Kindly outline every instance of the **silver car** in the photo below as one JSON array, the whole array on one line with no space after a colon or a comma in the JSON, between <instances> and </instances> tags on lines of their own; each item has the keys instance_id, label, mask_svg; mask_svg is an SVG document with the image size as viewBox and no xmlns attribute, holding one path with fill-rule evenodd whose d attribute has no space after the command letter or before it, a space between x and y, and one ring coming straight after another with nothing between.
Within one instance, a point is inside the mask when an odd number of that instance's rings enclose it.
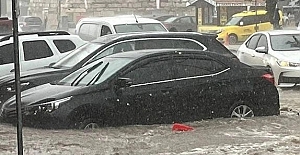
<instances>
[{"instance_id":1,"label":"silver car","mask_svg":"<svg viewBox=\"0 0 300 155\"><path fill-rule=\"evenodd\" d=\"M292 87L300 84L300 31L294 30L275 30L271 31L267 31L257 32L251 35L239 48L237 52L237 56L241 62L253 66L263 66L270 67L273 73L276 84L279 87Z\"/></svg>"}]
</instances>

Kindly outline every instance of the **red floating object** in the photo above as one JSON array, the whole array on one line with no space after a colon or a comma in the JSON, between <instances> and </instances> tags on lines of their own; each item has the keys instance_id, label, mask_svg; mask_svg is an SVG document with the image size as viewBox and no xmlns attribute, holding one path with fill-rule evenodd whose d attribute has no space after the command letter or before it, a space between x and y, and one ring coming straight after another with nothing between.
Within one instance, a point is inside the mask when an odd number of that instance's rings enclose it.
<instances>
[{"instance_id":1,"label":"red floating object","mask_svg":"<svg viewBox=\"0 0 300 155\"><path fill-rule=\"evenodd\" d=\"M183 124L175 123L174 122L172 129L172 131L189 131L194 130L194 128Z\"/></svg>"}]
</instances>

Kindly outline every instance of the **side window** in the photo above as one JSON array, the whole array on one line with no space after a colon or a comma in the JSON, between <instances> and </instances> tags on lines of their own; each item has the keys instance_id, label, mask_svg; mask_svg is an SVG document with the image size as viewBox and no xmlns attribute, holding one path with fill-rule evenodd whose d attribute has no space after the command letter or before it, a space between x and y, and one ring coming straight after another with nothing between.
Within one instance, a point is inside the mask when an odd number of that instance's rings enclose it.
<instances>
[{"instance_id":1,"label":"side window","mask_svg":"<svg viewBox=\"0 0 300 155\"><path fill-rule=\"evenodd\" d=\"M101 53L97 55L91 60L95 60L106 56L109 55L116 53L124 52L128 51L132 51L133 50L132 47L129 42L123 42L125 43L120 43L113 46L101 52L99 52Z\"/></svg>"},{"instance_id":2,"label":"side window","mask_svg":"<svg viewBox=\"0 0 300 155\"><path fill-rule=\"evenodd\" d=\"M97 37L99 25L95 24L82 24L79 29L78 35L84 40L89 41L96 39Z\"/></svg>"},{"instance_id":3,"label":"side window","mask_svg":"<svg viewBox=\"0 0 300 155\"><path fill-rule=\"evenodd\" d=\"M134 84L141 84L146 83L157 82L161 81L168 80L172 79L171 59L163 59L161 60L152 60L145 64L146 63L142 64L136 68L128 72L124 75L122 77L130 78L132 79Z\"/></svg>"},{"instance_id":4,"label":"side window","mask_svg":"<svg viewBox=\"0 0 300 155\"><path fill-rule=\"evenodd\" d=\"M191 21L190 17L184 17L180 19L180 23L191 23Z\"/></svg>"},{"instance_id":5,"label":"side window","mask_svg":"<svg viewBox=\"0 0 300 155\"><path fill-rule=\"evenodd\" d=\"M112 34L112 32L108 26L104 25L103 25L101 29L101 36L108 35L108 34Z\"/></svg>"},{"instance_id":6,"label":"side window","mask_svg":"<svg viewBox=\"0 0 300 155\"><path fill-rule=\"evenodd\" d=\"M257 43L259 39L260 35L256 35L252 36L252 38L247 42L246 46L249 48L254 50L257 46Z\"/></svg>"},{"instance_id":7,"label":"side window","mask_svg":"<svg viewBox=\"0 0 300 155\"><path fill-rule=\"evenodd\" d=\"M0 49L0 65L11 63L13 63L14 57L13 59L14 53L14 49L13 44L6 44L8 45L1 46Z\"/></svg>"},{"instance_id":8,"label":"side window","mask_svg":"<svg viewBox=\"0 0 300 155\"><path fill-rule=\"evenodd\" d=\"M27 61L31 60L44 58L48 57L53 56L53 54L50 48L46 42L42 40L38 40L40 41L29 41L23 42L23 46L24 54L25 61Z\"/></svg>"},{"instance_id":9,"label":"side window","mask_svg":"<svg viewBox=\"0 0 300 155\"><path fill-rule=\"evenodd\" d=\"M67 52L72 50L76 48L76 45L70 40L53 40L53 41L55 45L61 54L62 53Z\"/></svg>"},{"instance_id":10,"label":"side window","mask_svg":"<svg viewBox=\"0 0 300 155\"><path fill-rule=\"evenodd\" d=\"M268 18L267 14L263 14L265 15L258 15L257 17L258 23L262 23L269 22L269 18Z\"/></svg>"},{"instance_id":11,"label":"side window","mask_svg":"<svg viewBox=\"0 0 300 155\"><path fill-rule=\"evenodd\" d=\"M175 48L179 48L196 49L203 50L204 48L204 47L195 42L187 40L181 40L175 39L177 40L169 39L159 39L157 40L151 39L147 40L139 40L135 42L135 50L150 49L158 49Z\"/></svg>"},{"instance_id":12,"label":"side window","mask_svg":"<svg viewBox=\"0 0 300 155\"><path fill-rule=\"evenodd\" d=\"M242 22L243 20L243 25L246 25L244 26L249 25L255 24L255 16L245 16L244 18L243 16Z\"/></svg>"},{"instance_id":13,"label":"side window","mask_svg":"<svg viewBox=\"0 0 300 155\"><path fill-rule=\"evenodd\" d=\"M89 24L82 24L79 29L78 35L81 37L84 37L88 35L89 29Z\"/></svg>"},{"instance_id":14,"label":"side window","mask_svg":"<svg viewBox=\"0 0 300 155\"><path fill-rule=\"evenodd\" d=\"M180 78L198 76L207 75L216 73L225 69L227 67L211 59L203 58L175 58L175 64L173 65L176 70L175 74L175 78Z\"/></svg>"},{"instance_id":15,"label":"side window","mask_svg":"<svg viewBox=\"0 0 300 155\"><path fill-rule=\"evenodd\" d=\"M257 47L265 47L267 50L268 45L266 36L265 35L261 35L261 36L258 42Z\"/></svg>"}]
</instances>

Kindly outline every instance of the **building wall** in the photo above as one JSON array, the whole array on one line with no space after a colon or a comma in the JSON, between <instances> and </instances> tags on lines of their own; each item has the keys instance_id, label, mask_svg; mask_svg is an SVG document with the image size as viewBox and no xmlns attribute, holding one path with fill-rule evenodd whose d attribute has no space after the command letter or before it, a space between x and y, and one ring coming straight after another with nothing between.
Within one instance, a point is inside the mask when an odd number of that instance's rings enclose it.
<instances>
[{"instance_id":1,"label":"building wall","mask_svg":"<svg viewBox=\"0 0 300 155\"><path fill-rule=\"evenodd\" d=\"M30 0L28 13L31 15L38 16L44 19L47 17L47 29L54 29L58 26L59 14L62 16L67 17L69 21L77 22L80 18L84 17L93 16L104 16L125 15L134 14L149 17L149 16L158 15L168 14L179 15L195 15L195 9L193 6L189 7L186 7L187 0L159 0L161 1L159 9L157 9L156 0L86 0L87 4L84 0L61 0L60 2L61 4L59 8L59 0Z\"/></svg>"}]
</instances>

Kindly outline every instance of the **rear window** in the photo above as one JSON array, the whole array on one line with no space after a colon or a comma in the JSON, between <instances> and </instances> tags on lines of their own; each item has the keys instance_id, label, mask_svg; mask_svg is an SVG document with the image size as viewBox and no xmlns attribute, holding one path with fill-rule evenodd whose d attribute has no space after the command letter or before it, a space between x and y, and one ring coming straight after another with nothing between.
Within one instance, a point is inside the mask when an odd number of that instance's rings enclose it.
<instances>
[{"instance_id":1,"label":"rear window","mask_svg":"<svg viewBox=\"0 0 300 155\"><path fill-rule=\"evenodd\" d=\"M12 21L10 20L0 20L0 34L5 34L13 32L12 31Z\"/></svg>"},{"instance_id":2,"label":"rear window","mask_svg":"<svg viewBox=\"0 0 300 155\"><path fill-rule=\"evenodd\" d=\"M8 45L1 46L0 49L0 65L11 63L13 63L14 49L13 44L6 44Z\"/></svg>"},{"instance_id":3,"label":"rear window","mask_svg":"<svg viewBox=\"0 0 300 155\"><path fill-rule=\"evenodd\" d=\"M42 20L38 17L27 17L29 18L25 18L25 22L38 22L42 23Z\"/></svg>"},{"instance_id":4,"label":"rear window","mask_svg":"<svg viewBox=\"0 0 300 155\"><path fill-rule=\"evenodd\" d=\"M76 45L70 40L53 40L53 41L55 45L59 51L60 53L64 53L72 50L76 48Z\"/></svg>"},{"instance_id":5,"label":"rear window","mask_svg":"<svg viewBox=\"0 0 300 155\"><path fill-rule=\"evenodd\" d=\"M161 25L163 24L157 23L144 23L142 24L129 24L115 25L114 27L117 33L122 33L135 32L139 32L156 31L168 31Z\"/></svg>"}]
</instances>

